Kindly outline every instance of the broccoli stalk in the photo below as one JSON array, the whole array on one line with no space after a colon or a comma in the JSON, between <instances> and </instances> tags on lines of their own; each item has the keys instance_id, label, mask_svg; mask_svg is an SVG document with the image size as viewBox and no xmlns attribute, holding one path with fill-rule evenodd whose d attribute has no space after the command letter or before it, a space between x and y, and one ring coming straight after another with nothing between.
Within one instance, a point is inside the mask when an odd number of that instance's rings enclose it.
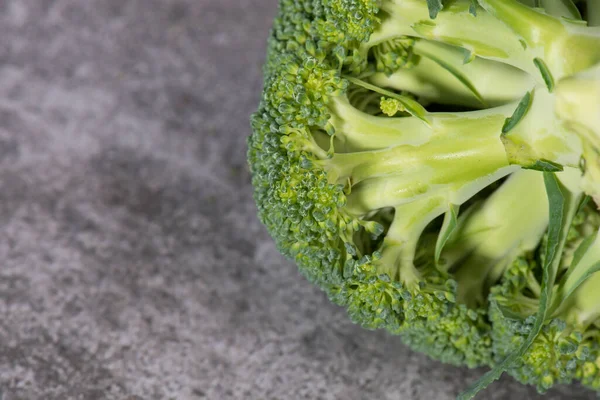
<instances>
[{"instance_id":1,"label":"broccoli stalk","mask_svg":"<svg viewBox=\"0 0 600 400\"><path fill-rule=\"evenodd\" d=\"M586 0L587 14L587 18L588 24L589 26L593 26L595 27L600 26L600 5L597 1L589 0L587 2Z\"/></svg>"},{"instance_id":2,"label":"broccoli stalk","mask_svg":"<svg viewBox=\"0 0 600 400\"><path fill-rule=\"evenodd\" d=\"M458 221L458 225L445 247L443 255L445 269L459 268L453 274L458 283L457 300L474 308L485 303L487 290L521 254L532 251L537 247L548 225L548 204L544 182L540 174L534 171L521 170L512 174L503 185L481 204L475 206Z\"/></svg>"},{"instance_id":3,"label":"broccoli stalk","mask_svg":"<svg viewBox=\"0 0 600 400\"><path fill-rule=\"evenodd\" d=\"M575 75L561 80L557 86L556 95L556 113L570 131L575 132L581 137L584 146L583 155L585 162L583 187L584 191L593 197L600 207L600 63Z\"/></svg>"},{"instance_id":4,"label":"broccoli stalk","mask_svg":"<svg viewBox=\"0 0 600 400\"><path fill-rule=\"evenodd\" d=\"M511 66L477 57L465 64L465 53L462 49L437 42L418 39L414 41L413 50L414 54L420 57L419 62L409 68L403 67L387 72L385 68L369 77L369 81L378 86L407 91L417 96L420 102L425 104L434 102L440 104L462 106L476 108L501 106L518 100L535 86L535 80L531 75ZM502 85L497 84L502 81Z\"/></svg>"},{"instance_id":5,"label":"broccoli stalk","mask_svg":"<svg viewBox=\"0 0 600 400\"><path fill-rule=\"evenodd\" d=\"M515 170L509 166L504 144L498 134L512 107L503 108L466 113L427 113L427 122L421 121L417 117L391 118L366 115L355 109L352 115L336 116L336 120L344 127L338 139L344 142L344 152L333 152L332 157L314 162L327 172L331 183L348 184L348 209L360 215L382 207L393 207L430 194L446 197L448 202L460 204L491 182L486 177L501 178L503 169L505 174ZM383 131L380 126L385 124L385 134L391 134L386 139L375 136L373 142L369 144L369 132ZM377 143L381 147L372 150L373 143Z\"/></svg>"},{"instance_id":6,"label":"broccoli stalk","mask_svg":"<svg viewBox=\"0 0 600 400\"><path fill-rule=\"evenodd\" d=\"M511 101L529 91L532 95L525 107L525 111L536 108L548 114L546 127L540 127L538 119L531 125L532 117L525 115L518 128L504 138L511 163L524 166L537 163L541 159L565 166L577 166L582 153L581 146L586 147L586 159L596 160L598 132L584 136L569 124L563 127L565 111L553 113L564 109L564 98L569 91L572 99L591 100L580 112L590 119L599 115L597 104L598 92L591 86L574 88L573 73L592 68L577 78L587 83L599 81L595 63L600 62L600 30L584 27L577 21L561 20L534 10L517 2L505 0L482 2L485 9L491 11L475 18L470 14L467 2L453 3L433 21L426 19L427 7L423 2L409 1L386 1L381 6L385 12L380 26L362 47L361 54L367 54L369 49L378 47L398 37L417 36L428 40L416 39L411 52L402 51L422 58L413 68L398 67L394 73L387 70L366 76L367 80L377 85L412 91L422 103L432 101L473 106L489 103L496 104L502 101ZM477 31L484 31L495 39L481 43L473 40ZM558 95L551 94L558 81L563 88ZM465 61L474 60L460 68L461 54ZM572 8L559 7L564 14ZM490 79L495 79L495 87L490 88ZM590 175L598 174L597 169L591 168ZM542 113L534 113L534 120ZM599 190L590 187L588 192ZM539 84L534 87L533 78Z\"/></svg>"},{"instance_id":7,"label":"broccoli stalk","mask_svg":"<svg viewBox=\"0 0 600 400\"><path fill-rule=\"evenodd\" d=\"M367 46L371 43L376 44L399 36L415 36L456 46L468 52L467 61L475 56L500 62L520 69L537 78L538 82L548 85L553 81L571 75L595 64L600 61L600 31L583 25L578 21L563 19L541 13L516 1L496 0L479 0L481 7L476 18L470 12L471 3L467 1L452 2L435 20L428 19L428 10L425 3L417 0L389 0L382 3L381 7L385 12L380 26L373 34Z\"/></svg>"}]
</instances>

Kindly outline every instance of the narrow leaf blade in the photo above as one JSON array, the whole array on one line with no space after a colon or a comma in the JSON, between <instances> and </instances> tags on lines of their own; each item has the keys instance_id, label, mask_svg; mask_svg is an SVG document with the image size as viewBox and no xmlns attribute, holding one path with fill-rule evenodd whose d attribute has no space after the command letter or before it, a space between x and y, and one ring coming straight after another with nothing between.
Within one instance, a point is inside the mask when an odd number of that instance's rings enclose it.
<instances>
[{"instance_id":1,"label":"narrow leaf blade","mask_svg":"<svg viewBox=\"0 0 600 400\"><path fill-rule=\"evenodd\" d=\"M451 204L449 209L446 213L444 219L443 224L437 239L435 251L435 261L436 265L439 265L442 250L450 237L456 228L458 223L458 218L459 206L457 205Z\"/></svg>"},{"instance_id":2,"label":"narrow leaf blade","mask_svg":"<svg viewBox=\"0 0 600 400\"><path fill-rule=\"evenodd\" d=\"M532 97L533 97L531 92L527 92L521 100L517 106L512 116L506 119L504 124L502 128L502 135L504 136L514 128L523 118L526 114L530 107L532 102Z\"/></svg>"},{"instance_id":3,"label":"narrow leaf blade","mask_svg":"<svg viewBox=\"0 0 600 400\"><path fill-rule=\"evenodd\" d=\"M343 77L353 84L397 100L403 105L409 114L419 119L430 126L429 120L427 118L427 111L421 104L411 98L397 94L368 83L356 78L348 76Z\"/></svg>"},{"instance_id":4,"label":"narrow leaf blade","mask_svg":"<svg viewBox=\"0 0 600 400\"><path fill-rule=\"evenodd\" d=\"M477 0L471 0L471 2L469 8L469 13L474 16L476 17L477 15L477 9L478 5Z\"/></svg>"},{"instance_id":5,"label":"narrow leaf blade","mask_svg":"<svg viewBox=\"0 0 600 400\"><path fill-rule=\"evenodd\" d=\"M441 11L443 7L442 0L427 0L427 4L429 11L429 15L431 19L435 19L440 11Z\"/></svg>"},{"instance_id":6,"label":"narrow leaf blade","mask_svg":"<svg viewBox=\"0 0 600 400\"><path fill-rule=\"evenodd\" d=\"M485 102L483 98L474 85L469 79L462 71L451 64L433 54L427 53L420 51L422 55L428 58L450 73L468 89L481 104L485 106Z\"/></svg>"},{"instance_id":7,"label":"narrow leaf blade","mask_svg":"<svg viewBox=\"0 0 600 400\"><path fill-rule=\"evenodd\" d=\"M575 252L572 263L566 274L566 279L560 284L554 299L553 303L558 306L567 300L579 286L593 274L600 270L600 237L597 233L585 239L580 245Z\"/></svg>"},{"instance_id":8,"label":"narrow leaf blade","mask_svg":"<svg viewBox=\"0 0 600 400\"><path fill-rule=\"evenodd\" d=\"M553 76L545 62L540 58L535 58L534 63L540 72L549 92L552 93L554 89L555 85L555 81Z\"/></svg>"},{"instance_id":9,"label":"narrow leaf blade","mask_svg":"<svg viewBox=\"0 0 600 400\"><path fill-rule=\"evenodd\" d=\"M540 332L547 316L560 259L571 223L579 205L579 196L574 195L561 184L554 173L545 172L544 177L549 203L549 209L550 217L548 229L548 237L544 262L539 307L534 324L529 334L521 346L515 351L509 355L497 366L485 374L467 390L458 396L458 400L469 400L496 380L518 359L524 355Z\"/></svg>"},{"instance_id":10,"label":"narrow leaf blade","mask_svg":"<svg viewBox=\"0 0 600 400\"><path fill-rule=\"evenodd\" d=\"M523 166L524 170L525 169L535 170L545 172L560 172L564 170L563 166L557 163L544 159L539 159L532 164L527 166Z\"/></svg>"}]
</instances>

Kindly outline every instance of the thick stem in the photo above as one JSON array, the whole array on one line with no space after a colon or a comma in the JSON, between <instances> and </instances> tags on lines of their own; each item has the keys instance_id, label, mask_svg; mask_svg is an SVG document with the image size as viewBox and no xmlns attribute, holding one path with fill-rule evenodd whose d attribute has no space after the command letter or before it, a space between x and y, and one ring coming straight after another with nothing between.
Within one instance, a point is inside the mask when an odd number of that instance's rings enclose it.
<instances>
[{"instance_id":1,"label":"thick stem","mask_svg":"<svg viewBox=\"0 0 600 400\"><path fill-rule=\"evenodd\" d=\"M600 2L597 0L587 0L586 4L587 6L587 20L589 26L596 27L600 26Z\"/></svg>"},{"instance_id":2,"label":"thick stem","mask_svg":"<svg viewBox=\"0 0 600 400\"><path fill-rule=\"evenodd\" d=\"M530 74L540 83L547 84L551 91L551 79L557 80L584 69L600 61L600 30L587 27L578 22L552 17L513 0L478 0L485 10L480 9L476 18L469 13L470 0L459 0L448 5L440 12L435 20L429 19L426 2L414 0L389 0L382 3L382 24L373 34L367 46L369 46L401 36L419 37L457 46L466 50L477 56L494 60L516 67Z\"/></svg>"},{"instance_id":3,"label":"thick stem","mask_svg":"<svg viewBox=\"0 0 600 400\"><path fill-rule=\"evenodd\" d=\"M600 237L596 231L592 236L583 239L569 267L561 281L555 288L553 296L553 303L550 309L553 313L567 319L575 319L576 324L584 327L600 319L600 293L597 289L600 284L600 275L597 271L600 267Z\"/></svg>"},{"instance_id":4,"label":"thick stem","mask_svg":"<svg viewBox=\"0 0 600 400\"><path fill-rule=\"evenodd\" d=\"M434 21L430 19L425 1L417 0L389 0L382 3L382 9L386 14L380 27L372 34L370 42L374 44L401 36L408 36L419 37L457 46L469 51L474 55L502 62L517 67L536 76L537 70L532 62L533 58L524 47L518 36L499 20L480 9L476 17L470 14L469 9L472 1L462 0L451 3L440 12Z\"/></svg>"},{"instance_id":5,"label":"thick stem","mask_svg":"<svg viewBox=\"0 0 600 400\"><path fill-rule=\"evenodd\" d=\"M514 0L479 0L480 5L488 12L509 27L513 33L522 39L526 45L530 55L537 59L536 64L542 73L549 74L556 80L587 68L600 61L600 31L586 27L579 23L541 13ZM546 66L548 71L543 71L542 65ZM547 77L543 78L547 83Z\"/></svg>"},{"instance_id":6,"label":"thick stem","mask_svg":"<svg viewBox=\"0 0 600 400\"><path fill-rule=\"evenodd\" d=\"M559 118L565 122L579 126L584 126L588 133L584 132L579 132L596 147L600 148L600 63L593 67L558 82L556 90L556 112Z\"/></svg>"},{"instance_id":7,"label":"thick stem","mask_svg":"<svg viewBox=\"0 0 600 400\"><path fill-rule=\"evenodd\" d=\"M556 88L556 114L561 120L568 131L573 133L581 139L583 146L584 167L583 188L586 193L594 198L596 203L600 208L600 64L578 74L560 81Z\"/></svg>"},{"instance_id":8,"label":"thick stem","mask_svg":"<svg viewBox=\"0 0 600 400\"><path fill-rule=\"evenodd\" d=\"M479 108L500 105L519 100L525 93L533 88L535 82L531 76L520 70L505 64L477 57L468 63L464 64L465 53L460 48L426 40L418 40L414 46L414 52L422 57L416 66L407 69L402 68L389 76L382 73L376 74L370 78L371 82L382 87L389 87L399 90L405 90L418 96L421 100L443 104L460 105ZM459 71L460 75L452 74L451 70ZM443 61L444 65L437 61Z\"/></svg>"},{"instance_id":9,"label":"thick stem","mask_svg":"<svg viewBox=\"0 0 600 400\"><path fill-rule=\"evenodd\" d=\"M378 272L387 273L390 278L401 282L408 287L415 287L422 279L414 264L415 253L421 234L429 223L448 209L449 205L443 197L433 197L395 207L394 217L383 243L381 251L383 256L379 261Z\"/></svg>"},{"instance_id":10,"label":"thick stem","mask_svg":"<svg viewBox=\"0 0 600 400\"><path fill-rule=\"evenodd\" d=\"M517 105L513 104L488 110L462 113L431 113L427 115L429 126L416 117L393 118L372 116L362 113L340 99L336 113L337 125L336 135L340 135L346 143L351 143L354 148L368 148L375 143L381 149L343 153L335 153L331 159L317 161L328 173L331 183L348 185L347 209L359 216L384 207L393 207L439 193L454 204L461 204L490 183L518 169L509 165L501 136L501 130L506 118L511 115Z\"/></svg>"},{"instance_id":11,"label":"thick stem","mask_svg":"<svg viewBox=\"0 0 600 400\"><path fill-rule=\"evenodd\" d=\"M488 12L496 17L507 25L510 29L524 40L529 47L534 47L552 42L565 28L558 19L542 13L533 8L529 7L514 0L479 0L479 4Z\"/></svg>"},{"instance_id":12,"label":"thick stem","mask_svg":"<svg viewBox=\"0 0 600 400\"><path fill-rule=\"evenodd\" d=\"M582 19L579 11L575 5L571 0L542 0L541 4L545 11L549 14L556 17L562 17L580 20Z\"/></svg>"},{"instance_id":13,"label":"thick stem","mask_svg":"<svg viewBox=\"0 0 600 400\"><path fill-rule=\"evenodd\" d=\"M335 153L331 159L317 161L328 173L332 183L349 184L348 206L360 214L384 207L393 207L440 190L457 198L462 198L490 179L497 179L496 174L504 175L514 170L506 169L510 164L528 168L538 168L547 164L561 165L565 167L578 167L583 150L580 137L564 128L562 121L554 117L555 96L543 89L532 92L531 102L526 111L510 129L506 128L505 119L513 115L517 106L513 104L488 110L460 113L427 113L428 125L416 117L391 118L371 116L358 111L342 99L336 100L332 115L337 127L336 134L348 145L344 153Z\"/></svg>"},{"instance_id":14,"label":"thick stem","mask_svg":"<svg viewBox=\"0 0 600 400\"><path fill-rule=\"evenodd\" d=\"M501 127L513 107L504 107L495 109L468 113L448 114L430 114L431 128L419 121L427 132L426 142L415 145L400 145L380 150L336 154L330 159L321 161L322 166L327 170L331 181L342 184L350 181L352 190L348 197L349 207L368 211L388 206L392 207L433 191L442 190L455 195L468 196L471 192L467 189L470 184L480 185L485 183L486 179L509 166L503 144L500 138ZM408 118L386 118L395 121L401 126L412 119ZM376 132L378 125L369 128L362 126L369 131Z\"/></svg>"},{"instance_id":15,"label":"thick stem","mask_svg":"<svg viewBox=\"0 0 600 400\"><path fill-rule=\"evenodd\" d=\"M569 167L578 167L582 153L582 143L578 135L566 129L563 122L555 114L555 96L541 86L531 93L531 103L526 112L510 130L506 131L502 138L504 142L510 162L525 167L533 167L541 160L550 161L556 164Z\"/></svg>"},{"instance_id":16,"label":"thick stem","mask_svg":"<svg viewBox=\"0 0 600 400\"><path fill-rule=\"evenodd\" d=\"M347 209L357 215L364 215L371 211L387 207L396 207L417 200L434 196L443 196L452 204L462 204L478 192L490 184L515 171L515 167L507 166L498 160L497 165L489 164L476 177L474 172L465 171L474 167L467 167L462 171L455 169L460 175L455 176L450 172L440 179L433 179L428 171L419 171L411 174L371 179L356 186L347 197Z\"/></svg>"},{"instance_id":17,"label":"thick stem","mask_svg":"<svg viewBox=\"0 0 600 400\"><path fill-rule=\"evenodd\" d=\"M572 301L569 302L569 306L562 310L558 316L560 318L571 321L580 326L586 327L600 319L600 290L597 289L600 287L600 273L597 272L589 277L577 290Z\"/></svg>"},{"instance_id":18,"label":"thick stem","mask_svg":"<svg viewBox=\"0 0 600 400\"><path fill-rule=\"evenodd\" d=\"M559 81L556 92L556 114L563 121L565 128L579 136L583 143L583 155L585 159L585 171L583 185L584 191L593 197L596 203L600 208L600 64L571 77Z\"/></svg>"},{"instance_id":19,"label":"thick stem","mask_svg":"<svg viewBox=\"0 0 600 400\"><path fill-rule=\"evenodd\" d=\"M442 257L446 262L446 267L454 271L454 276L458 283L458 299L463 302L474 301L483 302L485 298L486 281L492 270L496 276L500 272L494 269L499 266L502 270L511 264L517 255L536 248L548 224L548 204L543 177L540 172L522 170L515 173L475 211L469 214L459 223L459 227L447 245Z\"/></svg>"}]
</instances>

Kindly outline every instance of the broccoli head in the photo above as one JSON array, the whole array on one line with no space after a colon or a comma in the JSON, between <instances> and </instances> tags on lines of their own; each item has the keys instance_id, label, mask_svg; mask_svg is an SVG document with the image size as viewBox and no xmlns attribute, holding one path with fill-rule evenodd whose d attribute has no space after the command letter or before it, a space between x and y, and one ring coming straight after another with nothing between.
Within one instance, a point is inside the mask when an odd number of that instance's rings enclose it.
<instances>
[{"instance_id":1,"label":"broccoli head","mask_svg":"<svg viewBox=\"0 0 600 400\"><path fill-rule=\"evenodd\" d=\"M258 111L253 115L248 158L259 216L283 254L296 262L301 273L325 292L334 303L347 308L351 320L369 329L384 329L401 337L409 346L443 362L458 365L494 367L472 394L504 371L541 390L576 379L600 391L600 308L594 288L600 288L600 261L599 216L595 202L600 204L600 29L590 26L600 19L600 9L588 2L492 0L282 0L272 29L264 72L264 88Z\"/></svg>"}]
</instances>

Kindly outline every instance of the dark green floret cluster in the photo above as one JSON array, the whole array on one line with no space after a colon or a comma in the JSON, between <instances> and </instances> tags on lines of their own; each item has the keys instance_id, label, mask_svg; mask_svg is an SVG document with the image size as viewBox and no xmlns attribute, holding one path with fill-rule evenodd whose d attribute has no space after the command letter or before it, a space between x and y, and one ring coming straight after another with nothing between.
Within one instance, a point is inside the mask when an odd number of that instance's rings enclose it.
<instances>
[{"instance_id":1,"label":"dark green floret cluster","mask_svg":"<svg viewBox=\"0 0 600 400\"><path fill-rule=\"evenodd\" d=\"M346 308L352 320L368 329L384 329L399 336L412 348L450 365L488 366L492 370L460 398L470 398L504 372L541 391L576 380L600 392L600 273L600 213L600 27L600 5L593 0L575 2L570 0L281 0L268 45L263 94L258 111L253 115L248 157L258 214L284 255L295 261L303 275L326 292L332 302Z\"/></svg>"}]
</instances>

